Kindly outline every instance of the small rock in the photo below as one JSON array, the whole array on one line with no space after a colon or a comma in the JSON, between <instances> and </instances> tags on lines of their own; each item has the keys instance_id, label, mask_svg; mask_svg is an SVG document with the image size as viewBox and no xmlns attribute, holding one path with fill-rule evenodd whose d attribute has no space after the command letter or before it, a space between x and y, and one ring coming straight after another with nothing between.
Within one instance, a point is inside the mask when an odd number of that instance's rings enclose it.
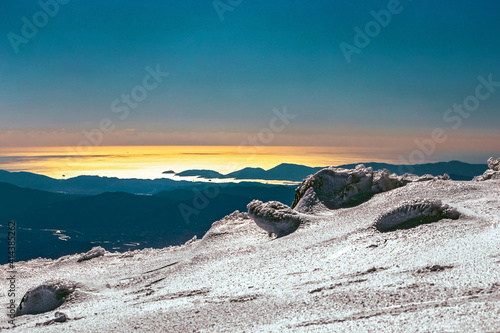
<instances>
[{"instance_id":1,"label":"small rock","mask_svg":"<svg viewBox=\"0 0 500 333\"><path fill-rule=\"evenodd\" d=\"M478 176L474 177L473 181L481 181L500 179L500 158L496 159L495 160L492 156L487 160L489 169L484 172L483 175Z\"/></svg>"},{"instance_id":2,"label":"small rock","mask_svg":"<svg viewBox=\"0 0 500 333\"><path fill-rule=\"evenodd\" d=\"M81 256L77 261L78 262L80 262L92 259L98 257L103 256L106 252L107 251L103 248L99 246L98 247L94 247L86 253Z\"/></svg>"},{"instance_id":3,"label":"small rock","mask_svg":"<svg viewBox=\"0 0 500 333\"><path fill-rule=\"evenodd\" d=\"M55 314L55 318L45 322L41 323L37 323L36 326L47 326L53 324L57 322L58 323L66 322L69 319L66 314L65 314L61 312L56 312Z\"/></svg>"},{"instance_id":4,"label":"small rock","mask_svg":"<svg viewBox=\"0 0 500 333\"><path fill-rule=\"evenodd\" d=\"M29 290L25 294L16 310L16 316L19 316L27 314L37 314L47 312L53 310L62 305L65 301L67 296L74 292L77 286L76 283L64 281L57 281L53 282L49 282Z\"/></svg>"},{"instance_id":5,"label":"small rock","mask_svg":"<svg viewBox=\"0 0 500 333\"><path fill-rule=\"evenodd\" d=\"M375 227L381 232L392 231L398 229L407 229L422 224L434 222L447 218L455 220L459 218L460 214L456 209L444 204L438 200L416 199L403 202L400 206L378 217L375 223Z\"/></svg>"},{"instance_id":6,"label":"small rock","mask_svg":"<svg viewBox=\"0 0 500 333\"><path fill-rule=\"evenodd\" d=\"M258 200L254 200L247 205L249 218L252 218L257 225L269 233L273 233L278 237L285 236L295 231L301 224L305 223L305 219L301 214L284 204L276 201L272 201L264 203Z\"/></svg>"},{"instance_id":7,"label":"small rock","mask_svg":"<svg viewBox=\"0 0 500 333\"><path fill-rule=\"evenodd\" d=\"M490 169L494 171L500 171L500 158L496 159L495 159L492 157L490 157L487 162Z\"/></svg>"}]
</instances>

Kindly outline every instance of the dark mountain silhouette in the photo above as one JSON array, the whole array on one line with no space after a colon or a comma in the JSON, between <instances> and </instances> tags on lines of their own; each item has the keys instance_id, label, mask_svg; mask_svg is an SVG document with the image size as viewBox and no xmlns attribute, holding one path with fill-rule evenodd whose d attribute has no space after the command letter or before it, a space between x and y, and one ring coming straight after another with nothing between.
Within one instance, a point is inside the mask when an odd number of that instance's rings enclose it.
<instances>
[{"instance_id":1,"label":"dark mountain silhouette","mask_svg":"<svg viewBox=\"0 0 500 333\"><path fill-rule=\"evenodd\" d=\"M66 179L57 179L26 172L11 172L0 170L0 182L10 183L22 187L60 193L73 194L94 195L106 192L123 192L137 194L153 194L168 190L183 188L188 188L194 185L202 185L202 182L195 183L187 181L176 181L165 178L153 179L123 179L112 177L82 176ZM240 180L250 179L296 181L300 182L309 175L314 174L324 167L311 167L300 165L284 163L268 170L260 168L246 168L224 175L212 170L187 170L176 174L182 176L200 176L206 178L234 178ZM386 168L392 173L402 174L407 173L413 173L420 176L426 174L440 175L447 173L455 180L470 180L475 176L482 174L489 167L485 164L470 164L457 161L444 162L415 165L396 165L384 163L364 163L367 167L371 167L375 170ZM358 164L349 164L338 166L345 168L353 168Z\"/></svg>"},{"instance_id":2,"label":"dark mountain silhouette","mask_svg":"<svg viewBox=\"0 0 500 333\"><path fill-rule=\"evenodd\" d=\"M218 172L211 170L199 170L195 169L193 170L188 170L177 173L175 174L178 176L197 176L207 178L222 178L225 176L224 175Z\"/></svg>"},{"instance_id":3,"label":"dark mountain silhouette","mask_svg":"<svg viewBox=\"0 0 500 333\"><path fill-rule=\"evenodd\" d=\"M120 192L108 192L93 196L76 196L22 188L9 184L0 184L0 199L7 200L0 207L0 221L6 221L2 225L0 233L6 233L7 220L16 220L18 228L17 260L25 260L39 256L55 258L64 255L83 251L92 246L91 242L110 242L99 244L109 250L126 250L130 248L159 247L182 244L194 236L202 237L214 222L237 209L243 211L250 200L257 199L266 201L275 200L291 203L294 197L294 187L244 183L240 184L223 185L211 184L207 186L194 185L189 189L177 189L161 192L155 195L137 195ZM183 215L180 206L188 207L188 213ZM61 235L71 236L66 241L59 239ZM138 242L140 246L124 245L131 242ZM0 246L4 246L5 238L1 238Z\"/></svg>"},{"instance_id":4,"label":"dark mountain silhouette","mask_svg":"<svg viewBox=\"0 0 500 333\"><path fill-rule=\"evenodd\" d=\"M234 172L232 172L222 177L223 178L247 179L267 179L261 177L265 177L267 171L261 168L256 168L248 167Z\"/></svg>"},{"instance_id":5,"label":"dark mountain silhouette","mask_svg":"<svg viewBox=\"0 0 500 333\"><path fill-rule=\"evenodd\" d=\"M86 176L82 176L66 179L55 179L41 175L25 172L11 172L0 170L0 182L10 183L22 187L46 191L70 194L75 194L94 195L106 192L123 192L139 194L153 194L162 191L177 188L193 186L193 182L183 181L175 181L170 179L162 178L152 180L148 179L122 179L114 177Z\"/></svg>"},{"instance_id":6,"label":"dark mountain silhouette","mask_svg":"<svg viewBox=\"0 0 500 333\"><path fill-rule=\"evenodd\" d=\"M52 191L57 191L58 186L60 186L62 182L56 179L41 175L27 172L11 172L0 170L0 182L10 183L21 187L25 187L35 189L45 190Z\"/></svg>"},{"instance_id":7,"label":"dark mountain silhouette","mask_svg":"<svg viewBox=\"0 0 500 333\"><path fill-rule=\"evenodd\" d=\"M225 175L211 170L188 170L175 174L179 176L197 176L207 178L221 178L250 179L273 180L277 180L300 181L308 175L316 172L322 169L324 167L311 167L293 164L284 163L268 170L260 168L247 167L240 170L229 173Z\"/></svg>"},{"instance_id":8,"label":"dark mountain silhouette","mask_svg":"<svg viewBox=\"0 0 500 333\"><path fill-rule=\"evenodd\" d=\"M76 195L68 195L24 188L19 187L8 183L0 183L0 212L9 212L13 214L24 210L34 206L49 206L54 203L64 201L77 199L83 197Z\"/></svg>"},{"instance_id":9,"label":"dark mountain silhouette","mask_svg":"<svg viewBox=\"0 0 500 333\"><path fill-rule=\"evenodd\" d=\"M306 177L311 174L315 173L324 168L322 167L311 167L300 165L285 163L279 165L266 171L266 175L261 179L273 179L280 180L285 174L287 178L282 180L298 181L302 181Z\"/></svg>"}]
</instances>

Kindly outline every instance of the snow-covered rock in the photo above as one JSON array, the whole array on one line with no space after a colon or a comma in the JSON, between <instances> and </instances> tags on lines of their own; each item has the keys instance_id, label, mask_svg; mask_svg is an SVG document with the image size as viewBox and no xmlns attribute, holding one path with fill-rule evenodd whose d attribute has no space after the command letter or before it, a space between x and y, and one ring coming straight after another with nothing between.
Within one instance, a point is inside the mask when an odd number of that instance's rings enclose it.
<instances>
[{"instance_id":1,"label":"snow-covered rock","mask_svg":"<svg viewBox=\"0 0 500 333\"><path fill-rule=\"evenodd\" d=\"M47 312L56 309L64 303L68 295L74 292L78 284L68 281L50 281L31 289L26 292L16 310L16 316L19 316L29 314L37 314Z\"/></svg>"},{"instance_id":2,"label":"snow-covered rock","mask_svg":"<svg viewBox=\"0 0 500 333\"><path fill-rule=\"evenodd\" d=\"M447 205L443 205L441 201L437 200L415 199L413 200L404 202L398 207L378 217L375 223L375 227L380 231L388 231L396 229L402 229L412 227L421 224L435 222L439 220L447 218L455 220L459 218L460 214L456 209Z\"/></svg>"},{"instance_id":3,"label":"snow-covered rock","mask_svg":"<svg viewBox=\"0 0 500 333\"><path fill-rule=\"evenodd\" d=\"M247 205L248 210L248 214L255 222L258 226L265 230L270 234L274 233L278 238L289 234L293 232L302 224L306 222L304 215L299 213L283 203L276 201L272 201L264 203L258 200L254 200Z\"/></svg>"},{"instance_id":4,"label":"snow-covered rock","mask_svg":"<svg viewBox=\"0 0 500 333\"><path fill-rule=\"evenodd\" d=\"M492 157L490 157L487 162L488 162L488 167L492 170L496 171L500 171L500 158L496 159L495 159Z\"/></svg>"},{"instance_id":5,"label":"snow-covered rock","mask_svg":"<svg viewBox=\"0 0 500 333\"><path fill-rule=\"evenodd\" d=\"M94 247L90 250L81 256L77 261L78 262L80 262L88 260L105 255L106 251L105 249L99 246L95 247Z\"/></svg>"},{"instance_id":6,"label":"snow-covered rock","mask_svg":"<svg viewBox=\"0 0 500 333\"><path fill-rule=\"evenodd\" d=\"M354 169L347 169L330 167L320 170L316 174L308 176L296 190L295 197L292 207L300 212L307 213L327 209L335 209L354 206L367 200L375 194L388 191L405 185L411 182L416 182L434 180L448 180L449 176L446 174L442 176L425 175L420 177L412 174L407 174L400 176L396 174L391 174L386 169L375 171L370 167L365 167L362 163Z\"/></svg>"},{"instance_id":7,"label":"snow-covered rock","mask_svg":"<svg viewBox=\"0 0 500 333\"><path fill-rule=\"evenodd\" d=\"M483 175L478 176L474 177L473 181L483 181L491 179L500 179L500 158L496 159L495 160L492 156L487 160L489 169L484 172Z\"/></svg>"}]
</instances>

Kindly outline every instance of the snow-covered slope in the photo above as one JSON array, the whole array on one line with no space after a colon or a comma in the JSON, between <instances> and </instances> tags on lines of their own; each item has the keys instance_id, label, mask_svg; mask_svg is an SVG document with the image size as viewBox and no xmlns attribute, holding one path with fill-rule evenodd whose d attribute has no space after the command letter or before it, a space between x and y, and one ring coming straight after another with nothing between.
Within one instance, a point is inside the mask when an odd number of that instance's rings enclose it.
<instances>
[{"instance_id":1,"label":"snow-covered slope","mask_svg":"<svg viewBox=\"0 0 500 333\"><path fill-rule=\"evenodd\" d=\"M346 208L315 210L307 215L307 222L288 235L277 238L258 226L247 213L236 212L215 223L202 239L194 239L182 246L155 250L149 249L126 253L106 253L102 256L79 262L80 255L65 256L57 260L38 259L16 263L18 302L25 292L50 280L72 281L76 289L59 308L45 313L15 317L17 327L9 330L13 332L216 332L269 331L336 332L496 332L500 326L500 180L461 182L437 179L423 182L410 182L404 186L385 192L376 194L360 205ZM458 210L459 216L455 221L446 217L436 222L418 225L412 228L381 232L374 226L378 220L417 198ZM36 324L51 321L56 311L65 313L67 320L42 326ZM7 284L2 277L1 300L7 300ZM0 325L2 330L10 328L5 315ZM8 269L4 264L2 274Z\"/></svg>"}]
</instances>

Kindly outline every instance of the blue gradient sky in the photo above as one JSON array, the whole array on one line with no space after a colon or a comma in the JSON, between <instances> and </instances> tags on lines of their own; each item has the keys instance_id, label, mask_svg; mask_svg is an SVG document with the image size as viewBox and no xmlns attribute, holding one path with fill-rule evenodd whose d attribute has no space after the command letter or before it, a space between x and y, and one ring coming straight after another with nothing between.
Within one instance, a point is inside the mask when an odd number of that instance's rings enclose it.
<instances>
[{"instance_id":1,"label":"blue gradient sky","mask_svg":"<svg viewBox=\"0 0 500 333\"><path fill-rule=\"evenodd\" d=\"M113 120L116 131L107 135L103 144L117 145L140 144L218 144L237 145L250 133L255 133L269 124L273 109L285 107L298 117L270 144L342 146L352 135L352 145L376 146L382 137L393 137L401 152L414 150L413 138L426 138L435 127L450 128L443 120L445 110L474 92L479 74L500 81L500 3L496 1L401 1L402 10L348 65L339 46L341 42L353 43L355 26L362 27L372 19L369 11L386 9L388 1L352 1L244 0L220 19L211 1L93 1L70 1L26 44L21 44L16 55L7 37L8 32L21 33L23 15L30 19L40 8L38 1L2 1L0 8L0 144L4 146L27 145L76 145L81 131L95 128L101 119L107 117ZM449 133L455 137L488 135L487 152L498 151L500 88L464 121L460 128ZM157 66L171 74L123 121L109 109L112 102L142 82L146 66ZM449 142L443 145L446 149L470 154L474 148ZM359 138L359 132L373 134ZM171 133L181 133L179 140Z\"/></svg>"}]
</instances>

